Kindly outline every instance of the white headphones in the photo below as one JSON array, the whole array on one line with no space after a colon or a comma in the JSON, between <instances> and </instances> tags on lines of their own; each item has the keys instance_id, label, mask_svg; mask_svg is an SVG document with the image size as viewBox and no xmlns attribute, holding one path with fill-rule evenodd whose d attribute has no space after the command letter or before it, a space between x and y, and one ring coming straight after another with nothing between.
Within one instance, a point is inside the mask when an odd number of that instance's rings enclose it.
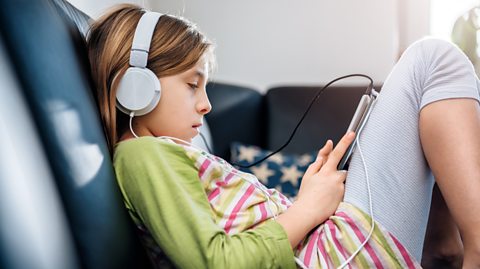
<instances>
[{"instance_id":1,"label":"white headphones","mask_svg":"<svg viewBox=\"0 0 480 269\"><path fill-rule=\"evenodd\" d=\"M160 100L161 92L161 86L158 78L150 69L146 68L151 41L155 27L159 19L162 15L161 13L146 11L142 16L139 21L136 28L130 53L130 66L120 80L116 95L116 105L119 110L131 117L145 115L154 109Z\"/></svg>"}]
</instances>

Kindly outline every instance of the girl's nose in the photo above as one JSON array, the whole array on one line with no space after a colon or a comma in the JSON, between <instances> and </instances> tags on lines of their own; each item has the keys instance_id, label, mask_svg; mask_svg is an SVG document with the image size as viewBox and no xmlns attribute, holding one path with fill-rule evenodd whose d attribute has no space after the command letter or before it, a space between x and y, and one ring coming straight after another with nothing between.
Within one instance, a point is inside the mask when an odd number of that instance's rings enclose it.
<instances>
[{"instance_id":1,"label":"girl's nose","mask_svg":"<svg viewBox=\"0 0 480 269\"><path fill-rule=\"evenodd\" d=\"M210 112L212 108L211 104L209 100L206 92L205 89L202 92L202 94L198 103L197 104L197 111L203 115L204 115Z\"/></svg>"}]
</instances>

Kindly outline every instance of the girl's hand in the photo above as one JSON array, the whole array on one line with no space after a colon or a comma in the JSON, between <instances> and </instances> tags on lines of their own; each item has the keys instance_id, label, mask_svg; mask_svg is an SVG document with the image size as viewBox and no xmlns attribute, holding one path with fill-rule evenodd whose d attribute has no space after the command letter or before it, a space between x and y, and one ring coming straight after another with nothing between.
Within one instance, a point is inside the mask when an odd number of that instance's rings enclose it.
<instances>
[{"instance_id":1,"label":"girl's hand","mask_svg":"<svg viewBox=\"0 0 480 269\"><path fill-rule=\"evenodd\" d=\"M304 210L314 218L314 221L317 225L324 222L329 217L334 214L343 198L344 192L344 184L347 174L347 170L338 171L337 166L349 146L353 141L355 136L352 131L343 137L333 150L333 141L328 140L325 146L318 153L316 161L309 166L303 177L297 198L294 204Z\"/></svg>"}]
</instances>

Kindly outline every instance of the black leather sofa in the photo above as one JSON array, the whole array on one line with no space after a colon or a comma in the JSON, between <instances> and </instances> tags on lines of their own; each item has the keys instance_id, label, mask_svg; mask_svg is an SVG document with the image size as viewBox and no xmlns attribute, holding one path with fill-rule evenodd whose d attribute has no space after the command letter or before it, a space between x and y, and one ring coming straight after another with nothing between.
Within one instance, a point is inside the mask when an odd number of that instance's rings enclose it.
<instances>
[{"instance_id":1,"label":"black leather sofa","mask_svg":"<svg viewBox=\"0 0 480 269\"><path fill-rule=\"evenodd\" d=\"M279 148L286 142L313 98L321 86L285 86L268 89L265 95L252 88L236 86L214 82L208 85L207 90L212 106L212 110L206 117L210 129L213 142L213 150L215 154L230 161L230 144L235 141L251 145L255 145L268 150L275 150ZM322 147L328 139L332 139L334 143L338 142L346 131L358 103L368 84L364 86L331 86L322 93L314 104L297 131L289 145L282 150L286 153L302 154ZM381 86L377 85L376 89L380 90Z\"/></svg>"},{"instance_id":2,"label":"black leather sofa","mask_svg":"<svg viewBox=\"0 0 480 269\"><path fill-rule=\"evenodd\" d=\"M123 205L122 198L116 185L113 170L92 93L88 59L83 35L88 24L88 17L68 4L60 1L38 0L0 0L0 61L2 65L0 87L3 97L0 101L2 109L1 124L0 203L0 268L10 269L33 268L148 268L149 264L136 236L134 228Z\"/></svg>"},{"instance_id":3,"label":"black leather sofa","mask_svg":"<svg viewBox=\"0 0 480 269\"><path fill-rule=\"evenodd\" d=\"M1 150L0 177L0 268L151 268L136 236L134 228L123 205L122 199L115 182L114 174L92 93L92 88L84 39L90 18L69 4L60 0L0 0L0 87L3 97L0 101L0 144ZM286 141L318 87L275 87L262 94L251 88L214 82L208 85L208 92L214 110L206 117L211 131L214 153L229 160L229 146L234 140L268 149L276 149ZM324 92L305 120L292 142L284 151L291 153L301 153L319 148L328 139L338 141L345 131L359 99L366 86L354 87L332 87Z\"/></svg>"}]
</instances>

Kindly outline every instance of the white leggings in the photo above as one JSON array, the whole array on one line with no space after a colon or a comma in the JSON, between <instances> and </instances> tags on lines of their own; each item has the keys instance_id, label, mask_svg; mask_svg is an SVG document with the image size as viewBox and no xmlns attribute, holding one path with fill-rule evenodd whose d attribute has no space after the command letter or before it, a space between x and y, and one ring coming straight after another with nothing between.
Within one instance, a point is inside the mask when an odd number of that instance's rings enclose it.
<instances>
[{"instance_id":1,"label":"white leggings","mask_svg":"<svg viewBox=\"0 0 480 269\"><path fill-rule=\"evenodd\" d=\"M376 104L360 138L360 144L367 168L372 193L374 218L399 239L415 258L420 261L430 205L432 189L434 182L433 176L424 156L419 135L419 112L425 106L435 101L451 98L473 98L480 101L478 79L468 58L452 43L440 39L426 38L414 43L407 49L386 79ZM346 181L346 191L344 200L359 207L368 213L369 207L364 168L357 148L352 157Z\"/></svg>"}]
</instances>

